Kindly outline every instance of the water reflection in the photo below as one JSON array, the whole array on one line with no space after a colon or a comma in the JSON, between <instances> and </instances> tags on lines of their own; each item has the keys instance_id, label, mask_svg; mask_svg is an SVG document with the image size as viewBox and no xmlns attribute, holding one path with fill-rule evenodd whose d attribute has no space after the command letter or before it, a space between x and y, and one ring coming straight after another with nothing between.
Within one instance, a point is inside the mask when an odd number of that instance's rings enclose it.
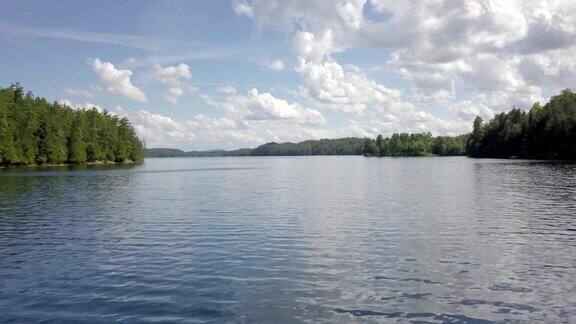
<instances>
[{"instance_id":1,"label":"water reflection","mask_svg":"<svg viewBox=\"0 0 576 324\"><path fill-rule=\"evenodd\" d=\"M576 165L568 163L488 160L457 158L368 159L357 157L287 157L283 158L234 158L150 159L146 164L126 169L99 170L0 172L0 321L102 321L119 320L275 322L281 320L298 322L395 321L459 322L505 321L510 320L568 322L576 316L573 298L576 291Z\"/></svg>"}]
</instances>

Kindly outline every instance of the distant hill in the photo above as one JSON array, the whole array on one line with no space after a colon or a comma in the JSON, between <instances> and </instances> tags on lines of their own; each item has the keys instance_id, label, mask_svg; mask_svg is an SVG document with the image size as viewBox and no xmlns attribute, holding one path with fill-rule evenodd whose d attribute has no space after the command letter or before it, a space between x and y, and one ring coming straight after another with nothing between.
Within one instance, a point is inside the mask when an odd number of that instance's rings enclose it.
<instances>
[{"instance_id":1,"label":"distant hill","mask_svg":"<svg viewBox=\"0 0 576 324\"><path fill-rule=\"evenodd\" d=\"M363 138L349 137L348 138L332 139L310 140L297 143L292 143L288 142L284 143L268 143L255 148L250 155L255 156L289 156L312 155L363 155Z\"/></svg>"},{"instance_id":2,"label":"distant hill","mask_svg":"<svg viewBox=\"0 0 576 324\"><path fill-rule=\"evenodd\" d=\"M177 149L165 148L153 148L145 150L145 157L210 157L233 156L291 156L314 155L363 155L363 139L352 137L348 138L332 139L310 140L297 143L286 142L284 143L275 143L273 142L261 145L253 149L245 148L227 151L228 150L185 151Z\"/></svg>"},{"instance_id":3,"label":"distant hill","mask_svg":"<svg viewBox=\"0 0 576 324\"><path fill-rule=\"evenodd\" d=\"M189 151L187 152L182 150L169 148L152 148L144 150L145 157L209 157L232 156L249 156L252 149L245 148L241 149L228 151L226 150L217 150L195 151Z\"/></svg>"}]
</instances>

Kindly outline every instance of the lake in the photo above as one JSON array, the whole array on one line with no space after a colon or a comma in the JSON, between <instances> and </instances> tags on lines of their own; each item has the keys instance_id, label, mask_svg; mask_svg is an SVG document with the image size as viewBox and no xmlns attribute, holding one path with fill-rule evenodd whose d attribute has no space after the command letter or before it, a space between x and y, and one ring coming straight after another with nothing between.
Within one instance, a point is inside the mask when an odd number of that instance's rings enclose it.
<instances>
[{"instance_id":1,"label":"lake","mask_svg":"<svg viewBox=\"0 0 576 324\"><path fill-rule=\"evenodd\" d=\"M113 321L290 323L307 322L391 322L474 323L512 321L576 322L576 164L515 160L481 160L460 158L260 157L147 159L144 165L120 168L50 169L41 171L33 169L0 170L0 322L109 322Z\"/></svg>"}]
</instances>

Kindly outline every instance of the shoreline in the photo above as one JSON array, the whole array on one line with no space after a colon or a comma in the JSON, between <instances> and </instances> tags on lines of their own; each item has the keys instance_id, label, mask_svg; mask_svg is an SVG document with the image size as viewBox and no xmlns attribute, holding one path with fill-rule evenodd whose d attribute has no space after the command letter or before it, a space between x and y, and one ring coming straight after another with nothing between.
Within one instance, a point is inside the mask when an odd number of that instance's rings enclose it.
<instances>
[{"instance_id":1,"label":"shoreline","mask_svg":"<svg viewBox=\"0 0 576 324\"><path fill-rule=\"evenodd\" d=\"M15 169L38 168L46 168L69 167L95 166L114 165L132 165L144 163L144 160L140 161L127 160L120 163L112 161L102 161L88 162L81 164L69 164L65 163L59 164L41 164L19 165L14 165L0 166L0 169Z\"/></svg>"}]
</instances>

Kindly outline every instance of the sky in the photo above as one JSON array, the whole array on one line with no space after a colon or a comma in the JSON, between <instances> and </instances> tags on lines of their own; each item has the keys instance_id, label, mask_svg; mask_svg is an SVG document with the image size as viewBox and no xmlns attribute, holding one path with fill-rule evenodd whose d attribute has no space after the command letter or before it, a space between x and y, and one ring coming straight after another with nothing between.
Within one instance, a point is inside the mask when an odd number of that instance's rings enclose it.
<instances>
[{"instance_id":1,"label":"sky","mask_svg":"<svg viewBox=\"0 0 576 324\"><path fill-rule=\"evenodd\" d=\"M5 87L16 81L36 95L80 109L94 106L128 118L149 147L169 147L187 150L252 147L268 142L281 142L323 138L388 136L397 132L430 132L436 135L456 135L470 131L475 115L486 119L513 108L528 109L536 102L543 103L564 89L573 87L576 77L576 1L550 0L272 0L151 1L145 0L60 1L0 0L0 86Z\"/></svg>"}]
</instances>

